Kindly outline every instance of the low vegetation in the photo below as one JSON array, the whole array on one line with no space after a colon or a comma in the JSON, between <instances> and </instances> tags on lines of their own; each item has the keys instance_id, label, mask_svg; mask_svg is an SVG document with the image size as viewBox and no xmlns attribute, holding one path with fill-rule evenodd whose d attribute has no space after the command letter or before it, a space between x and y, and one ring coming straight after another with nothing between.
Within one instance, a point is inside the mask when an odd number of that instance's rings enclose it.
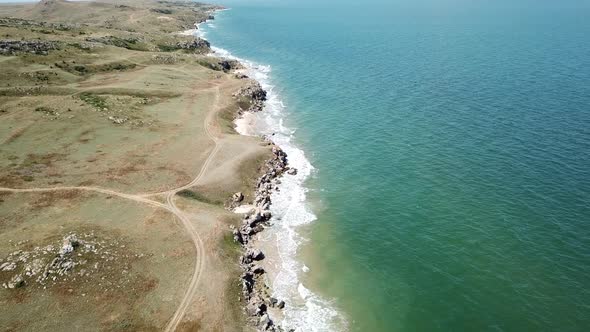
<instances>
[{"instance_id":1,"label":"low vegetation","mask_svg":"<svg viewBox=\"0 0 590 332\"><path fill-rule=\"evenodd\" d=\"M68 330L74 326L83 330L162 331L183 300L195 268L197 253L194 240L178 218L159 205L166 203L161 193L148 196L152 204L120 196L167 192L193 181L213 149L213 142L203 127L212 117L223 130L214 134L227 137L206 177L205 185L178 192L176 201L191 212L186 214L204 237L208 265L202 272L202 285L178 329L239 330L242 317L233 282L238 272L236 267L237 248L229 236L227 216L233 215L222 208L233 192L242 191L250 199L259 161L268 156L268 149L253 138L238 140L232 137L231 122L239 107L232 95L243 83L230 73L232 65L205 54L211 50L207 41L178 33L209 17L212 6L190 1L104 0L98 2L54 0L44 0L38 3L0 6L0 188L45 188L43 192L0 192L0 326L11 331ZM111 195L80 188L107 188Z\"/></svg>"}]
</instances>

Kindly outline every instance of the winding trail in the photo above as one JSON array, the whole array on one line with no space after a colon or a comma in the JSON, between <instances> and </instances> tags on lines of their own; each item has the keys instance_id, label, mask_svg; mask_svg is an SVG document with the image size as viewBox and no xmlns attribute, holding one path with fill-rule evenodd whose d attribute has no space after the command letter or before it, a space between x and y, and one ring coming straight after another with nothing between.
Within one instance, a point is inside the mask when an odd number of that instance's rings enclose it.
<instances>
[{"instance_id":1,"label":"winding trail","mask_svg":"<svg viewBox=\"0 0 590 332\"><path fill-rule=\"evenodd\" d=\"M203 164L197 176L190 182L180 187L157 193L145 194L133 194L123 193L108 189L98 187L86 186L71 186L40 188L32 188L20 189L0 187L0 192L25 193L36 193L62 191L82 191L95 192L118 197L150 205L155 207L164 209L175 215L180 221L191 238L196 249L195 262L195 267L188 286L184 293L183 298L177 309L166 327L165 331L170 332L175 331L185 314L196 292L205 263L204 248L202 240L194 226L184 212L178 208L175 202L175 197L178 192L189 188L199 183L206 172L209 166L220 148L219 138L215 137L210 131L209 126L218 110L220 95L219 86L216 86L215 100L212 108L208 113L204 122L204 127L207 135L214 143L214 147ZM166 196L166 203L161 203L147 197L163 194Z\"/></svg>"},{"instance_id":2,"label":"winding trail","mask_svg":"<svg viewBox=\"0 0 590 332\"><path fill-rule=\"evenodd\" d=\"M193 226L185 215L176 205L174 199L177 193L181 191L189 188L197 184L202 178L211 162L219 150L220 146L216 137L212 135L209 129L209 123L211 118L216 114L219 107L219 101L220 95L219 88L217 85L213 110L207 116L205 120L204 126L206 133L215 145L213 149L203 164L199 173L191 182L181 187L170 190L166 194L167 206L173 209L173 213L179 217L193 239L197 252L194 272L188 287L181 303L164 331L169 332L175 331L184 316L189 305L197 289L204 263L204 249L202 241Z\"/></svg>"}]
</instances>

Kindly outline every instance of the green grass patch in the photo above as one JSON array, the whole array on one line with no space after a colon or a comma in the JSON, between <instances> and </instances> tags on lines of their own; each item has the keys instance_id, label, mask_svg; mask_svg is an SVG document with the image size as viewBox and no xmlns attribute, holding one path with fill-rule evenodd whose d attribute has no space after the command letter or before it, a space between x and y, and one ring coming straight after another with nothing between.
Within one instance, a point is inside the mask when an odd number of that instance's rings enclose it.
<instances>
[{"instance_id":1,"label":"green grass patch","mask_svg":"<svg viewBox=\"0 0 590 332\"><path fill-rule=\"evenodd\" d=\"M160 44L156 46L158 47L158 49L163 52L174 52L178 50L179 48L173 45L164 44Z\"/></svg>"},{"instance_id":2,"label":"green grass patch","mask_svg":"<svg viewBox=\"0 0 590 332\"><path fill-rule=\"evenodd\" d=\"M90 105L101 110L105 108L107 108L106 98L102 97L101 96L89 93L83 93L80 95L80 99Z\"/></svg>"},{"instance_id":3,"label":"green grass patch","mask_svg":"<svg viewBox=\"0 0 590 332\"><path fill-rule=\"evenodd\" d=\"M128 64L124 63L120 63L116 62L118 63L112 63L99 66L96 67L97 71L105 72L106 71L123 71L132 69L136 68L137 65L134 63L130 63Z\"/></svg>"},{"instance_id":4,"label":"green grass patch","mask_svg":"<svg viewBox=\"0 0 590 332\"><path fill-rule=\"evenodd\" d=\"M173 14L173 11L169 9L154 8L150 11L157 13L164 14L168 15Z\"/></svg>"},{"instance_id":5,"label":"green grass patch","mask_svg":"<svg viewBox=\"0 0 590 332\"><path fill-rule=\"evenodd\" d=\"M56 115L58 114L57 111L51 108L45 106L41 106L36 108L35 107L35 112L39 112L42 113L49 115Z\"/></svg>"},{"instance_id":6,"label":"green grass patch","mask_svg":"<svg viewBox=\"0 0 590 332\"><path fill-rule=\"evenodd\" d=\"M238 257L241 250L240 244L235 241L231 232L227 231L223 236L221 246L223 254L224 257L230 259L230 260Z\"/></svg>"},{"instance_id":7,"label":"green grass patch","mask_svg":"<svg viewBox=\"0 0 590 332\"><path fill-rule=\"evenodd\" d=\"M223 202L213 199L210 198L202 194L192 190L185 189L177 193L177 195L184 198L196 200L207 204L216 205L223 205Z\"/></svg>"},{"instance_id":8,"label":"green grass patch","mask_svg":"<svg viewBox=\"0 0 590 332\"><path fill-rule=\"evenodd\" d=\"M223 71L221 67L216 63L211 62L204 59L200 59L196 61L198 64L206 68L216 71Z\"/></svg>"}]
</instances>

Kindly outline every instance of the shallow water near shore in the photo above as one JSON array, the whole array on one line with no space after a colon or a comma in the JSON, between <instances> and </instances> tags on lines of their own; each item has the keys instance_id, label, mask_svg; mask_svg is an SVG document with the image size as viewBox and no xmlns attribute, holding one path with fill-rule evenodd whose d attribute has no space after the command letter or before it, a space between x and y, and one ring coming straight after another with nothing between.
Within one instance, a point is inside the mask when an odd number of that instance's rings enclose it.
<instances>
[{"instance_id":1,"label":"shallow water near shore","mask_svg":"<svg viewBox=\"0 0 590 332\"><path fill-rule=\"evenodd\" d=\"M300 331L341 331L343 318L349 331L474 331L487 330L518 331L585 331L590 321L590 192L590 7L583 1L540 2L499 0L495 2L374 0L366 1L221 1L233 10L218 13L215 22L201 26L208 40L214 45L254 64L254 76L272 90L268 113L257 115L256 132L272 133L303 171L288 181L273 206L275 216L285 216L267 236L275 238L284 255L274 281L279 292L293 297L286 320Z\"/></svg>"}]
</instances>

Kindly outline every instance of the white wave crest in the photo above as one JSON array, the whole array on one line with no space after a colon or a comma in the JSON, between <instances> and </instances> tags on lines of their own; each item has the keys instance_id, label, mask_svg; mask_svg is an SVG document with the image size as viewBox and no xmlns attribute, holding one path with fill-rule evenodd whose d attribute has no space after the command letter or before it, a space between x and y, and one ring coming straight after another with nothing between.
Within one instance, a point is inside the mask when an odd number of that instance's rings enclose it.
<instances>
[{"instance_id":1,"label":"white wave crest","mask_svg":"<svg viewBox=\"0 0 590 332\"><path fill-rule=\"evenodd\" d=\"M313 222L316 218L306 202L307 190L304 185L305 180L311 175L314 169L306 157L304 151L293 144L293 135L295 131L285 126L283 121L287 109L270 80L271 66L263 65L234 56L227 50L212 46L213 55L240 61L245 66L243 73L258 81L267 92L267 100L263 112L247 114L236 121L236 130L242 135L264 135L269 137L287 153L289 166L298 169L297 174L284 176L277 192L273 193L271 207L273 228L271 235L275 238L280 268L272 284L273 296L284 300L286 304L281 325L288 329L292 328L296 331L341 331L346 329L346 322L333 303L314 293L303 285L299 277L300 270L306 272L310 269L296 258L299 245L306 241L297 231L297 227ZM204 36L207 32L199 29Z\"/></svg>"}]
</instances>

